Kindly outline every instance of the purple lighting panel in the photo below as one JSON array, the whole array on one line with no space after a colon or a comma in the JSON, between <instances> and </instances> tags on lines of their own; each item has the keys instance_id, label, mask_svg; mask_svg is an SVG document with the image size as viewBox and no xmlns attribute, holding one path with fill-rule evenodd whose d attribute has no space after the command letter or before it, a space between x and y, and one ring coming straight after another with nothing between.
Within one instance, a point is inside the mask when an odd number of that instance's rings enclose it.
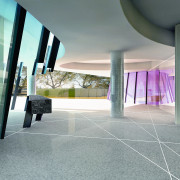
<instances>
[{"instance_id":1,"label":"purple lighting panel","mask_svg":"<svg viewBox=\"0 0 180 180\"><path fill-rule=\"evenodd\" d=\"M130 104L134 103L134 98L135 86L136 72L133 72L129 74L128 88L127 91L127 101L125 102L130 103L132 103Z\"/></svg>"},{"instance_id":2,"label":"purple lighting panel","mask_svg":"<svg viewBox=\"0 0 180 180\"><path fill-rule=\"evenodd\" d=\"M169 76L169 84L171 85L169 85L173 99L173 102L175 102L175 77L173 76Z\"/></svg>"},{"instance_id":3,"label":"purple lighting panel","mask_svg":"<svg viewBox=\"0 0 180 180\"><path fill-rule=\"evenodd\" d=\"M138 72L137 78L137 82L136 97L136 103L139 104L145 104L146 98L146 72L141 71L143 72Z\"/></svg>"},{"instance_id":4,"label":"purple lighting panel","mask_svg":"<svg viewBox=\"0 0 180 180\"><path fill-rule=\"evenodd\" d=\"M147 90L147 104L158 105L160 100L159 87L159 71L157 70L155 71L149 71L148 74L148 83L147 87L148 85Z\"/></svg>"},{"instance_id":5,"label":"purple lighting panel","mask_svg":"<svg viewBox=\"0 0 180 180\"><path fill-rule=\"evenodd\" d=\"M174 71L171 69L167 70L160 71L158 70L148 71L148 73L144 71L136 72L125 73L124 76L124 99L125 103L131 104L135 103L136 104L146 104L146 92L147 94L147 104L155 105L164 104L175 102L175 80L174 76L171 76L167 75L170 74ZM111 100L110 99L110 85L107 96L107 99Z\"/></svg>"}]
</instances>

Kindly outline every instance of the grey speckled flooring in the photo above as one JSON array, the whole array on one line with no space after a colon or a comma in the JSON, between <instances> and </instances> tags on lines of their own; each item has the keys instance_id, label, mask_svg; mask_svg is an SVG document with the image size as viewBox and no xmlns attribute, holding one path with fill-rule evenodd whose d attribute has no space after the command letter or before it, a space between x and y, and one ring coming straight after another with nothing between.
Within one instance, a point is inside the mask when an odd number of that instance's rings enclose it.
<instances>
[{"instance_id":1,"label":"grey speckled flooring","mask_svg":"<svg viewBox=\"0 0 180 180\"><path fill-rule=\"evenodd\" d=\"M109 111L89 111L77 110L69 111L55 109L52 114L45 114L40 122L33 122L32 128L24 129L22 128L24 112L18 111L11 112L9 116L5 140L0 140L0 179L7 180L68 180L161 180L174 180L180 178L180 126L174 125L174 107L164 106L157 107L153 106L139 105L125 108L125 118L116 119L109 117Z\"/></svg>"}]
</instances>

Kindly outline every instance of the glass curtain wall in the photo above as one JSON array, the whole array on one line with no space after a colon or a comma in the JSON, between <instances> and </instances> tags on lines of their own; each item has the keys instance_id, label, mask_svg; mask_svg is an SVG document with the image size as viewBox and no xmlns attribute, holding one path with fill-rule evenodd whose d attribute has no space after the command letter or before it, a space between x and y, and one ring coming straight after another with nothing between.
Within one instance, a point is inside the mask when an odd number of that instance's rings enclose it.
<instances>
[{"instance_id":1,"label":"glass curtain wall","mask_svg":"<svg viewBox=\"0 0 180 180\"><path fill-rule=\"evenodd\" d=\"M1 0L0 3L0 129L2 129L2 125L3 121L2 117L1 117L4 106L4 100L3 89L6 88L7 84L5 83L7 79L8 75L8 72L6 72L7 63L9 52L9 50L12 45L11 38L13 29L13 25L15 16L16 8L16 2L11 0Z\"/></svg>"},{"instance_id":2,"label":"glass curtain wall","mask_svg":"<svg viewBox=\"0 0 180 180\"><path fill-rule=\"evenodd\" d=\"M35 77L32 77L32 72L34 63L36 60L42 29L42 24L29 13L25 14L26 18L22 13L20 16L20 9L23 9L23 13L27 11L25 10L13 0L0 0L0 133L3 125L3 133L1 133L1 137L5 136L4 135L4 131L6 126L8 112L8 107L10 107L10 102L9 100L11 96L11 90L14 83L10 82L14 80L14 67L15 66L11 67L13 61L15 65L18 59L18 66L22 61L27 70L27 75L30 79L28 84L31 86L33 81L35 84ZM17 35L14 35L13 30L14 27L21 27L23 25L23 35L19 33L22 29L18 31L16 31L18 35L18 40L19 45L17 47L15 43L11 42L11 38L15 36L15 40ZM65 51L63 44L61 43L58 53L58 55L53 57L53 63L57 59L61 58L64 55ZM11 55L13 54L8 51L13 48L10 47L16 47L17 51L16 52L16 56L13 55L14 59L9 65L8 60L9 54ZM18 18L22 18L23 24L19 25L20 24L17 23L21 21L15 21L15 15L19 15ZM4 97L3 92L7 94L8 101L5 101ZM49 41L48 46L52 47L52 37ZM6 112L6 116L3 115L4 110ZM18 7L18 11L16 13L16 7ZM6 72L6 69L9 69L9 72ZM13 73L9 73L13 69ZM40 45L44 47L46 45ZM9 78L11 81L7 81ZM25 25L24 20L25 17ZM43 62L42 65L43 68ZM20 49L19 47L20 44Z\"/></svg>"},{"instance_id":3,"label":"glass curtain wall","mask_svg":"<svg viewBox=\"0 0 180 180\"><path fill-rule=\"evenodd\" d=\"M27 11L26 18L24 28L21 45L19 56L18 63L23 62L24 62L24 66L31 68L31 72L32 74L32 70L37 54L37 53L40 37L42 28L42 24L29 13Z\"/></svg>"},{"instance_id":4,"label":"glass curtain wall","mask_svg":"<svg viewBox=\"0 0 180 180\"><path fill-rule=\"evenodd\" d=\"M129 74L128 88L127 91L127 98L126 102L128 103L132 103L133 105L134 101L134 96L135 86L136 72L133 72Z\"/></svg>"},{"instance_id":5,"label":"glass curtain wall","mask_svg":"<svg viewBox=\"0 0 180 180\"><path fill-rule=\"evenodd\" d=\"M29 13L27 12L24 28L21 45L18 62L19 65L21 61L22 62L25 64L23 65L27 67L27 92L30 93L34 94L36 93L35 82L35 76L32 76L33 66L36 59L38 49L41 33L42 28L42 24Z\"/></svg>"},{"instance_id":6,"label":"glass curtain wall","mask_svg":"<svg viewBox=\"0 0 180 180\"><path fill-rule=\"evenodd\" d=\"M136 95L136 103L139 104L145 104L146 100L146 76L147 72L143 71L145 72L141 71L143 72L138 72L137 80Z\"/></svg>"}]
</instances>

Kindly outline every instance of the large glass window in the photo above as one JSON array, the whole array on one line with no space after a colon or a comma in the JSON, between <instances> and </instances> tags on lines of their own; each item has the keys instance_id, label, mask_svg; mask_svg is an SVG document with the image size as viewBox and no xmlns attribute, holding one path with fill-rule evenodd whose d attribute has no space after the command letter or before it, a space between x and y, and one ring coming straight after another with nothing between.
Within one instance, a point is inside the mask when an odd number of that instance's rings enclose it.
<instances>
[{"instance_id":1,"label":"large glass window","mask_svg":"<svg viewBox=\"0 0 180 180\"><path fill-rule=\"evenodd\" d=\"M146 76L147 72L145 72L141 71L143 72L138 72L137 76L137 80L136 95L136 103L141 104L145 104L146 100Z\"/></svg>"},{"instance_id":2,"label":"large glass window","mask_svg":"<svg viewBox=\"0 0 180 180\"><path fill-rule=\"evenodd\" d=\"M12 0L1 0L0 3L0 130L2 127L2 120L3 122L2 115L3 114L2 112L4 104L3 94L3 89L6 88L7 84L5 83L8 76L8 72L6 72L7 63L9 52L9 50L11 46L11 39L13 27L14 20L15 16L16 8L16 2Z\"/></svg>"},{"instance_id":3,"label":"large glass window","mask_svg":"<svg viewBox=\"0 0 180 180\"><path fill-rule=\"evenodd\" d=\"M133 104L134 102L134 96L135 90L135 86L136 72L133 72L129 74L128 88L127 91L127 103Z\"/></svg>"},{"instance_id":4,"label":"large glass window","mask_svg":"<svg viewBox=\"0 0 180 180\"><path fill-rule=\"evenodd\" d=\"M159 83L159 71L157 70L155 71L149 71L148 74L148 87L147 102L149 104L159 104L160 98Z\"/></svg>"},{"instance_id":5,"label":"large glass window","mask_svg":"<svg viewBox=\"0 0 180 180\"><path fill-rule=\"evenodd\" d=\"M41 34L42 26L40 22L36 19L29 13L27 12L24 29L22 39L20 51L18 62L24 62L24 66L30 67L32 69L33 66L37 55L38 47Z\"/></svg>"},{"instance_id":6,"label":"large glass window","mask_svg":"<svg viewBox=\"0 0 180 180\"><path fill-rule=\"evenodd\" d=\"M172 103L173 101L173 97L170 90L170 85L168 75L167 73L161 72L160 75L160 83L159 81L160 85L160 87L161 97L160 95L161 99L161 103L165 104L166 103Z\"/></svg>"},{"instance_id":7,"label":"large glass window","mask_svg":"<svg viewBox=\"0 0 180 180\"><path fill-rule=\"evenodd\" d=\"M0 0L0 132L2 128L2 121L6 122L7 115L8 111L7 110L4 116L3 114L5 108L9 107L11 93L12 87L12 82L14 74L14 64L16 67L17 58L18 56L18 66L22 61L27 68L27 81L29 81L28 86L30 90L33 85L32 85L35 81L35 76L32 76L32 72L34 64L36 60L42 29L42 24L29 13L25 10L18 5L14 0ZM16 33L12 34L13 28L15 27L21 29L17 32L21 32L22 28L24 28L23 31L22 40L19 36L18 43L21 39L21 44L15 43L16 38ZM62 57L65 52L64 46L61 43L58 54L57 59ZM16 56L12 54L13 58L8 59L9 53L9 49L15 50ZM18 10L23 10L18 12L22 12L20 16L17 12L16 16L17 21L14 27L15 16L16 10L16 5L18 8ZM48 47L52 47L53 34L49 38ZM23 23L19 27L18 23L18 19L21 15ZM13 34L14 34L15 38L12 45L11 39ZM6 123L5 123L3 127L4 132ZM4 97L9 100L5 101ZM47 48L50 52L51 48ZM13 65L13 72L11 70ZM25 18L25 25L24 22L24 16ZM21 36L21 33L17 35ZM4 102L8 102L5 105ZM6 96L3 95L5 92ZM20 52L19 49L19 45L20 47ZM13 48L16 47L16 49ZM46 57L45 60L46 62Z\"/></svg>"}]
</instances>

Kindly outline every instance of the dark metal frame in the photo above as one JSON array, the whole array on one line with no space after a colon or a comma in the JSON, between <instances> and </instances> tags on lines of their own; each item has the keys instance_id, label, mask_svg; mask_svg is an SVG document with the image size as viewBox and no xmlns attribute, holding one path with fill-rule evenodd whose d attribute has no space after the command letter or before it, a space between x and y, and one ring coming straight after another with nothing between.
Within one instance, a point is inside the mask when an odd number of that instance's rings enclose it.
<instances>
[{"instance_id":1,"label":"dark metal frame","mask_svg":"<svg viewBox=\"0 0 180 180\"><path fill-rule=\"evenodd\" d=\"M158 86L159 90L159 94L160 102L159 100L160 104L162 99L161 98L161 93L160 84L160 80L161 76L160 78L161 74L159 70L159 84L158 82L159 88Z\"/></svg>"},{"instance_id":2,"label":"dark metal frame","mask_svg":"<svg viewBox=\"0 0 180 180\"><path fill-rule=\"evenodd\" d=\"M60 44L60 41L54 36L52 47L49 59L48 68L50 68L50 70L48 71L53 72L57 56Z\"/></svg>"},{"instance_id":3,"label":"dark metal frame","mask_svg":"<svg viewBox=\"0 0 180 180\"><path fill-rule=\"evenodd\" d=\"M126 87L125 100L125 104L127 100L127 94L128 88L129 78L129 74L131 73L128 73L127 80Z\"/></svg>"},{"instance_id":4,"label":"dark metal frame","mask_svg":"<svg viewBox=\"0 0 180 180\"><path fill-rule=\"evenodd\" d=\"M43 26L42 28L40 40L38 50L36 59L37 61L37 63L44 63L44 62L46 51L47 46L49 38L50 31L45 27Z\"/></svg>"},{"instance_id":5,"label":"dark metal frame","mask_svg":"<svg viewBox=\"0 0 180 180\"><path fill-rule=\"evenodd\" d=\"M36 60L35 60L33 68L32 75L36 75L38 64Z\"/></svg>"},{"instance_id":6,"label":"dark metal frame","mask_svg":"<svg viewBox=\"0 0 180 180\"><path fill-rule=\"evenodd\" d=\"M47 68L49 62L49 58L51 50L51 46L48 46L47 49L45 60L43 67L42 74L46 74Z\"/></svg>"},{"instance_id":7,"label":"dark metal frame","mask_svg":"<svg viewBox=\"0 0 180 180\"><path fill-rule=\"evenodd\" d=\"M46 53L47 46L49 38L50 31L46 28L43 26L42 28L41 35L38 48L36 59L34 63L33 72L32 70L32 75L36 75L36 72L38 63L44 63L44 61Z\"/></svg>"},{"instance_id":8,"label":"dark metal frame","mask_svg":"<svg viewBox=\"0 0 180 180\"><path fill-rule=\"evenodd\" d=\"M146 73L146 102L145 102L147 105L148 101L148 70Z\"/></svg>"},{"instance_id":9,"label":"dark metal frame","mask_svg":"<svg viewBox=\"0 0 180 180\"><path fill-rule=\"evenodd\" d=\"M136 99L137 87L137 80L138 72L136 72L135 87L134 96L134 105L136 103Z\"/></svg>"},{"instance_id":10,"label":"dark metal frame","mask_svg":"<svg viewBox=\"0 0 180 180\"><path fill-rule=\"evenodd\" d=\"M4 139L7 122L9 111L10 104L13 87L14 80L15 76L18 59L20 48L22 37L24 26L26 14L26 10L18 4L17 4L15 17L12 35L11 40L12 45L10 46L7 65L6 71L8 74L8 76L5 82L7 85L3 87L4 100L4 104L2 118L2 124L1 135L1 139Z\"/></svg>"}]
</instances>

